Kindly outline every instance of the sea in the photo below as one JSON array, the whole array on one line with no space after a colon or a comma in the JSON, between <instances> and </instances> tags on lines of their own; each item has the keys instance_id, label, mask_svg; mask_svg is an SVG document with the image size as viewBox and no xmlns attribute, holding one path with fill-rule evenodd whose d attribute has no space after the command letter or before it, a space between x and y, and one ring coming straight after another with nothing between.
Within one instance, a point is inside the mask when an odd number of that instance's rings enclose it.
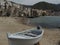
<instances>
[{"instance_id":1,"label":"sea","mask_svg":"<svg viewBox=\"0 0 60 45\"><path fill-rule=\"evenodd\" d=\"M30 23L37 26L38 25L43 26L41 27L53 28L60 28L60 16L42 16L35 18L31 18L30 21Z\"/></svg>"}]
</instances>

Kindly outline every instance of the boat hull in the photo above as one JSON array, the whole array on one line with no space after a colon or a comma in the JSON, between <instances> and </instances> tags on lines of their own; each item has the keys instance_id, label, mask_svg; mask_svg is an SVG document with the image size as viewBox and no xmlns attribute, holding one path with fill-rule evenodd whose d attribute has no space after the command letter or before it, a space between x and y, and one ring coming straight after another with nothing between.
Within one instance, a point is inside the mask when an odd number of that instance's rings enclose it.
<instances>
[{"instance_id":1,"label":"boat hull","mask_svg":"<svg viewBox=\"0 0 60 45\"><path fill-rule=\"evenodd\" d=\"M10 45L33 45L40 41L42 37L41 35L41 37L34 39L10 39L8 40Z\"/></svg>"},{"instance_id":2,"label":"boat hull","mask_svg":"<svg viewBox=\"0 0 60 45\"><path fill-rule=\"evenodd\" d=\"M33 45L37 43L41 40L42 36L43 36L44 30L42 30L42 32L39 36L31 38L27 39L29 38L24 39L22 38L12 38L8 36L10 35L6 36L8 37L9 45Z\"/></svg>"}]
</instances>

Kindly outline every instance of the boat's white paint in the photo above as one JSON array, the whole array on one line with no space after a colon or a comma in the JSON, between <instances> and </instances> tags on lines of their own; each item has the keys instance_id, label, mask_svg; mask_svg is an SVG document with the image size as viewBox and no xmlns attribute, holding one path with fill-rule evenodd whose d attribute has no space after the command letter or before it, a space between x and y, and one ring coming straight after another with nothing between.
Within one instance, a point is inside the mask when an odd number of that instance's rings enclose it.
<instances>
[{"instance_id":1,"label":"boat's white paint","mask_svg":"<svg viewBox=\"0 0 60 45\"><path fill-rule=\"evenodd\" d=\"M8 34L7 38L8 37L9 44L12 45L32 45L38 42L38 40L39 42L42 37L44 32L44 30L40 30L43 32L41 34L36 37L27 37L29 38L21 36L17 36L15 35L14 37L14 34L18 34L16 33L12 34ZM24 31L20 32L17 33L22 33L24 32ZM29 30L25 30L28 31L29 31ZM33 29L29 29L31 30Z\"/></svg>"}]
</instances>

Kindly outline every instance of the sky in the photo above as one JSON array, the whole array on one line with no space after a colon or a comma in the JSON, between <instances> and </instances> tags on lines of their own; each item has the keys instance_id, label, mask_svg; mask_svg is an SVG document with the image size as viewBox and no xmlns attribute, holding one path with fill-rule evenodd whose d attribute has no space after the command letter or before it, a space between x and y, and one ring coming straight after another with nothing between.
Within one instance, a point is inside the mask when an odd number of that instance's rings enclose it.
<instances>
[{"instance_id":1,"label":"sky","mask_svg":"<svg viewBox=\"0 0 60 45\"><path fill-rule=\"evenodd\" d=\"M59 4L60 2L60 0L12 0L18 3L24 4L27 5L32 5L41 1L43 1L51 3Z\"/></svg>"},{"instance_id":2,"label":"sky","mask_svg":"<svg viewBox=\"0 0 60 45\"><path fill-rule=\"evenodd\" d=\"M51 3L59 4L60 2L60 0L10 0L15 2L16 2L16 3L28 5L32 5L41 1L43 1Z\"/></svg>"}]
</instances>

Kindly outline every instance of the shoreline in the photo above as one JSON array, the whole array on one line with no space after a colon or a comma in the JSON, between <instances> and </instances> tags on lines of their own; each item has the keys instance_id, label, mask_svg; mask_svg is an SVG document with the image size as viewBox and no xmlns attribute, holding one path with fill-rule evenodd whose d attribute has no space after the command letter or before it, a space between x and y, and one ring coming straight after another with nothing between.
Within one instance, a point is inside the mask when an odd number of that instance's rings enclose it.
<instances>
[{"instance_id":1,"label":"shoreline","mask_svg":"<svg viewBox=\"0 0 60 45\"><path fill-rule=\"evenodd\" d=\"M0 18L0 45L9 45L8 42L7 36L6 33L9 32L13 33L22 31L28 29L35 28L32 26L26 25L19 23L13 18L5 18L7 19L3 18L4 19ZM43 37L40 41L40 44L43 45L58 45L58 43L60 39L60 29L52 29L42 28L44 29L44 33Z\"/></svg>"}]
</instances>

